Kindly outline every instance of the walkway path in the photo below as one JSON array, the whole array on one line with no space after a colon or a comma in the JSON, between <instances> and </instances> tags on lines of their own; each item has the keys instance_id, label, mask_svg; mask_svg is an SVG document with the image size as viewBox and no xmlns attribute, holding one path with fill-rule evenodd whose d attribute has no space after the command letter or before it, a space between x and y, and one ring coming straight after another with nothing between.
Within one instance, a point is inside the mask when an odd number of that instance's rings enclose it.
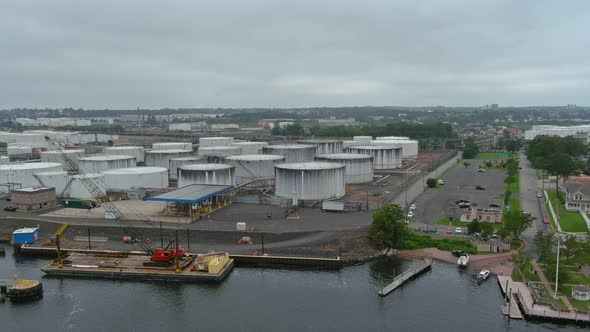
<instances>
[{"instance_id":1,"label":"walkway path","mask_svg":"<svg viewBox=\"0 0 590 332\"><path fill-rule=\"evenodd\" d=\"M532 265L540 279L543 284L548 291L551 297L555 299L555 293L552 287L548 281L542 270L538 264L536 260L531 260ZM569 312L573 312L576 310L575 309L566 296L562 295L560 297L568 308Z\"/></svg>"},{"instance_id":2,"label":"walkway path","mask_svg":"<svg viewBox=\"0 0 590 332\"><path fill-rule=\"evenodd\" d=\"M547 205L549 206L550 212L556 225L558 229L558 232L562 232L562 230L560 224L553 207L547 191L544 191L544 193L546 200L548 203Z\"/></svg>"},{"instance_id":3,"label":"walkway path","mask_svg":"<svg viewBox=\"0 0 590 332\"><path fill-rule=\"evenodd\" d=\"M580 212L580 213L585 221L586 221L588 229L590 230L590 219L587 215L587 214L581 211Z\"/></svg>"}]
</instances>

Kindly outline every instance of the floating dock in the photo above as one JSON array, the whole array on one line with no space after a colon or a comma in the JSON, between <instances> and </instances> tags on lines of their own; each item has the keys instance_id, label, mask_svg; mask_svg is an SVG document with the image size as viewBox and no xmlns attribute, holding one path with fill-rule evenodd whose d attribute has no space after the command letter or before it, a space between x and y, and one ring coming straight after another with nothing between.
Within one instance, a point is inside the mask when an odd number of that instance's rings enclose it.
<instances>
[{"instance_id":1,"label":"floating dock","mask_svg":"<svg viewBox=\"0 0 590 332\"><path fill-rule=\"evenodd\" d=\"M392 283L391 283L379 291L378 294L380 296L385 296L387 295L408 281L417 276L430 269L432 265L432 258L430 257L423 260L420 264L413 268L405 271L401 274L395 277Z\"/></svg>"},{"instance_id":2,"label":"floating dock","mask_svg":"<svg viewBox=\"0 0 590 332\"><path fill-rule=\"evenodd\" d=\"M183 258L179 260L178 267L173 263L168 266L159 267L153 266L146 266L145 263L150 261L149 256L119 252L85 253L79 252L71 252L61 258L61 264L56 260L40 269L49 276L118 279L145 280L158 280L192 282L221 282L232 270L234 266L234 260L226 253L217 253Z\"/></svg>"}]
</instances>

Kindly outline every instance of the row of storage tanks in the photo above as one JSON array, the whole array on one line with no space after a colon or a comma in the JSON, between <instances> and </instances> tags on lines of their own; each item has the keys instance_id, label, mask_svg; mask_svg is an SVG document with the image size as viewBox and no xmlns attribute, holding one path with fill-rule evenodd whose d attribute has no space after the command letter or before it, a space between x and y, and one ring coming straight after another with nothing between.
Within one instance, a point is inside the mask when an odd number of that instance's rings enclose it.
<instances>
[{"instance_id":1,"label":"row of storage tanks","mask_svg":"<svg viewBox=\"0 0 590 332\"><path fill-rule=\"evenodd\" d=\"M385 169L401 167L403 149L397 144L389 143L395 138L381 138L369 141L355 137L356 144L348 144L335 140L305 140L289 145L269 145L264 142L234 142L233 138L221 137L200 139L199 154L194 156L191 143L154 143L151 150L144 151L142 147L130 146L105 147L104 155L84 156L84 150L65 150L79 167L101 184L104 190L126 191L134 187L163 188L169 186L168 179L177 179L179 187L191 184L217 184L234 185L257 179L275 179L276 196L303 199L321 199L344 196L345 184L372 182L374 169ZM62 161L60 154L54 150L41 153L42 163L10 164L0 169L0 183L19 183L23 186L55 186L58 194L81 198L88 196L78 178L67 174L68 165L61 165ZM219 157L223 164L210 164L212 156ZM146 167L136 167L137 162L145 162Z\"/></svg>"}]
</instances>

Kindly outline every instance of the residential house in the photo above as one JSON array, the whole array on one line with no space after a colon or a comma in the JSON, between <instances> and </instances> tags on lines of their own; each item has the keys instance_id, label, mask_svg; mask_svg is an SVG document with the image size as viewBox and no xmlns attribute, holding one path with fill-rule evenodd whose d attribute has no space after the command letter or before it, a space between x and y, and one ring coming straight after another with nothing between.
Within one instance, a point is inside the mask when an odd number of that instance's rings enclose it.
<instances>
[{"instance_id":1,"label":"residential house","mask_svg":"<svg viewBox=\"0 0 590 332\"><path fill-rule=\"evenodd\" d=\"M586 212L590 211L590 176L576 176L568 178L568 180L563 183L563 190L565 190L566 197L565 200L565 209L569 211L579 211Z\"/></svg>"}]
</instances>

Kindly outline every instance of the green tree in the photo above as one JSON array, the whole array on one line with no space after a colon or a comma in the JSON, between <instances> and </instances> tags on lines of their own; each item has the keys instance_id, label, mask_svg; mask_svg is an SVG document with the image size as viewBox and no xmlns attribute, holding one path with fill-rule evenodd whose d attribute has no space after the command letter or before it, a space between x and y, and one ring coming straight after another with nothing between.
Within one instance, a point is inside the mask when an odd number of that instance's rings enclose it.
<instances>
[{"instance_id":1,"label":"green tree","mask_svg":"<svg viewBox=\"0 0 590 332\"><path fill-rule=\"evenodd\" d=\"M467 167L471 165L471 163L467 161L464 161L463 164L466 168Z\"/></svg>"},{"instance_id":2,"label":"green tree","mask_svg":"<svg viewBox=\"0 0 590 332\"><path fill-rule=\"evenodd\" d=\"M533 239L534 244L536 249L536 254L544 260L546 260L551 254L555 245L555 242L553 236L555 235L551 232L546 234L540 229L535 235Z\"/></svg>"},{"instance_id":3,"label":"green tree","mask_svg":"<svg viewBox=\"0 0 590 332\"><path fill-rule=\"evenodd\" d=\"M579 254L584 252L584 243L580 241L577 240L576 236L570 236L562 243L566 246L565 247L561 252L565 258L569 261L576 257Z\"/></svg>"},{"instance_id":4,"label":"green tree","mask_svg":"<svg viewBox=\"0 0 590 332\"><path fill-rule=\"evenodd\" d=\"M481 231L481 223L477 220L473 220L468 224L467 229L468 233L471 234L480 233Z\"/></svg>"},{"instance_id":5,"label":"green tree","mask_svg":"<svg viewBox=\"0 0 590 332\"><path fill-rule=\"evenodd\" d=\"M428 178L426 181L426 183L429 188L433 188L436 187L437 183L437 179L435 178Z\"/></svg>"},{"instance_id":6,"label":"green tree","mask_svg":"<svg viewBox=\"0 0 590 332\"><path fill-rule=\"evenodd\" d=\"M515 267L520 273L522 276L522 271L530 261L530 257L529 257L525 254L521 252L512 253L511 260Z\"/></svg>"},{"instance_id":7,"label":"green tree","mask_svg":"<svg viewBox=\"0 0 590 332\"><path fill-rule=\"evenodd\" d=\"M492 224L488 222L482 222L481 225L481 234L485 237L489 237L494 234L494 229Z\"/></svg>"},{"instance_id":8,"label":"green tree","mask_svg":"<svg viewBox=\"0 0 590 332\"><path fill-rule=\"evenodd\" d=\"M508 205L511 197L512 192L507 188L506 189L504 195L504 205Z\"/></svg>"},{"instance_id":9,"label":"green tree","mask_svg":"<svg viewBox=\"0 0 590 332\"><path fill-rule=\"evenodd\" d=\"M465 141L462 155L463 159L473 159L480 152L479 148L472 138L470 138Z\"/></svg>"},{"instance_id":10,"label":"green tree","mask_svg":"<svg viewBox=\"0 0 590 332\"><path fill-rule=\"evenodd\" d=\"M405 213L399 205L388 204L377 210L373 215L373 220L369 228L369 236L379 249L385 249L399 248L406 234L407 234L405 222Z\"/></svg>"},{"instance_id":11,"label":"green tree","mask_svg":"<svg viewBox=\"0 0 590 332\"><path fill-rule=\"evenodd\" d=\"M516 139L510 139L504 142L505 148L508 152L515 153L520 150L522 146L522 142L520 140Z\"/></svg>"},{"instance_id":12,"label":"green tree","mask_svg":"<svg viewBox=\"0 0 590 332\"><path fill-rule=\"evenodd\" d=\"M522 233L531 225L535 218L528 214L523 213L521 210L513 209L504 213L503 219L502 234L506 235L513 240L519 240Z\"/></svg>"}]
</instances>

